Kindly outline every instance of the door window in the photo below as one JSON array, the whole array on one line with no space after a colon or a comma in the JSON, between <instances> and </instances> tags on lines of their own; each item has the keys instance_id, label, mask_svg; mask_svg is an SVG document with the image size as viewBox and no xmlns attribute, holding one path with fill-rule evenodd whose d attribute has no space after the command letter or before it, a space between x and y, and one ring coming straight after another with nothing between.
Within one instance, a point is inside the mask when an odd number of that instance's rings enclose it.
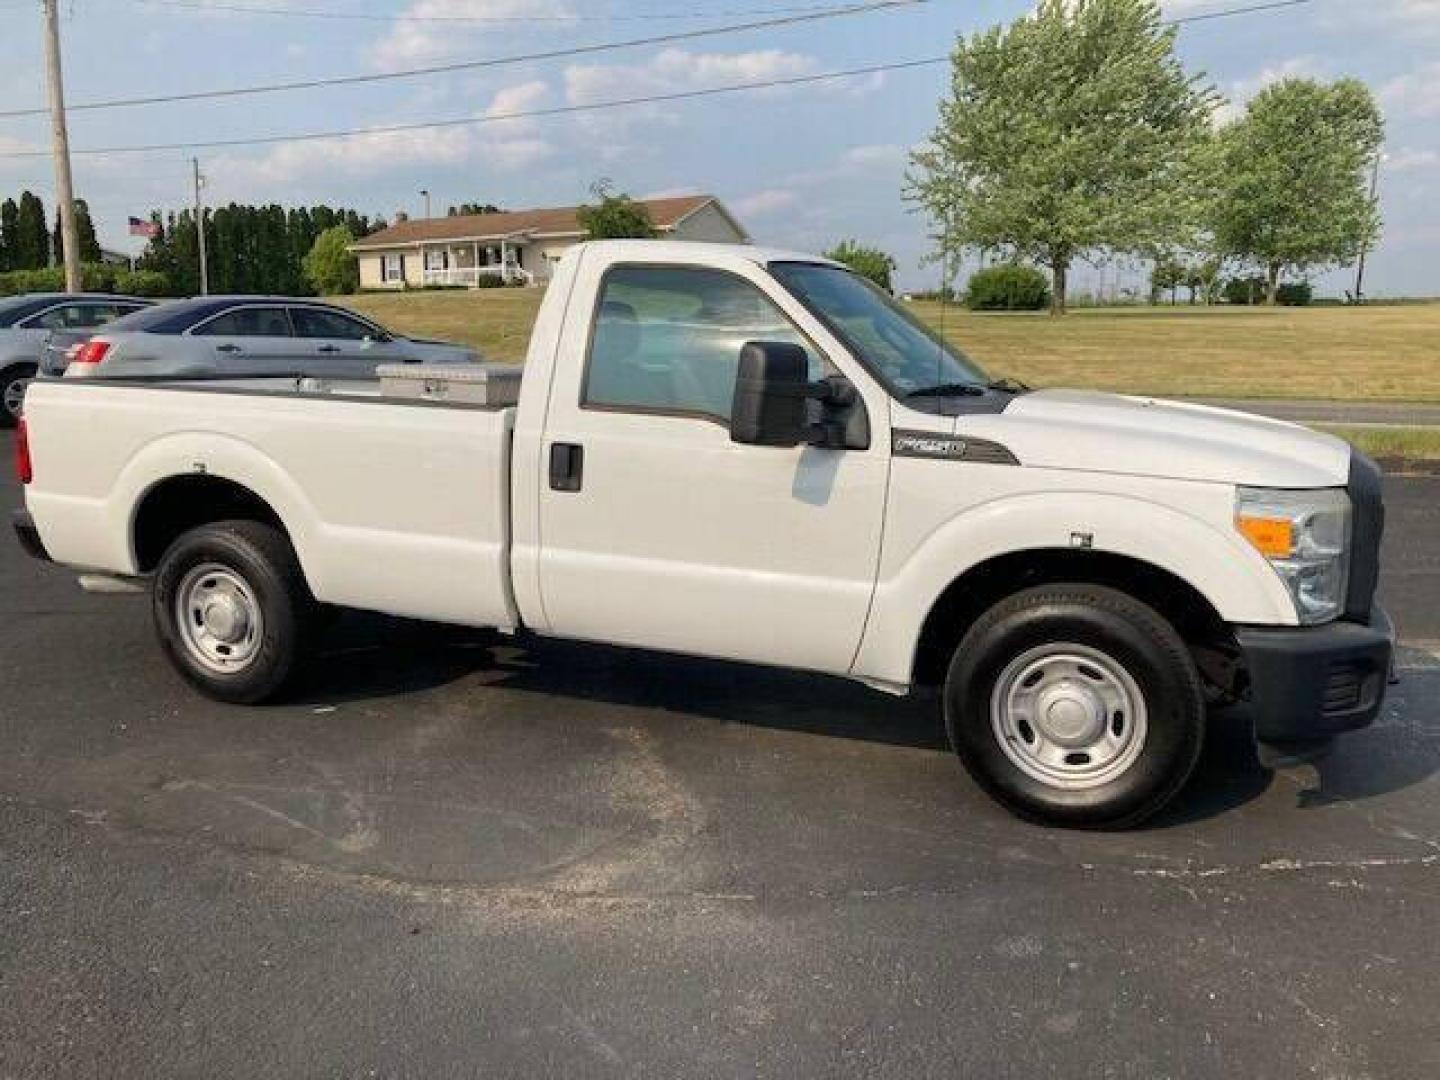
<instances>
[{"instance_id":1,"label":"door window","mask_svg":"<svg viewBox=\"0 0 1440 1080\"><path fill-rule=\"evenodd\" d=\"M359 320L339 312L319 308L297 307L290 310L297 336L304 338L321 338L350 340L377 339L381 336L371 327Z\"/></svg>"},{"instance_id":2,"label":"door window","mask_svg":"<svg viewBox=\"0 0 1440 1080\"><path fill-rule=\"evenodd\" d=\"M36 316L28 325L49 330L91 329L117 318L119 312L114 303L66 303L50 309Z\"/></svg>"},{"instance_id":3,"label":"door window","mask_svg":"<svg viewBox=\"0 0 1440 1080\"><path fill-rule=\"evenodd\" d=\"M582 404L594 408L701 416L729 423L740 349L749 341L779 341L801 346L810 358L811 378L819 378L824 371L818 350L800 333L774 303L746 279L726 272L699 267L618 266L608 272L602 286L598 316L592 332Z\"/></svg>"},{"instance_id":4,"label":"door window","mask_svg":"<svg viewBox=\"0 0 1440 1080\"><path fill-rule=\"evenodd\" d=\"M245 307L233 309L217 316L193 330L194 334L205 336L255 337L259 336L276 337L293 337L290 324L285 309L277 307Z\"/></svg>"}]
</instances>

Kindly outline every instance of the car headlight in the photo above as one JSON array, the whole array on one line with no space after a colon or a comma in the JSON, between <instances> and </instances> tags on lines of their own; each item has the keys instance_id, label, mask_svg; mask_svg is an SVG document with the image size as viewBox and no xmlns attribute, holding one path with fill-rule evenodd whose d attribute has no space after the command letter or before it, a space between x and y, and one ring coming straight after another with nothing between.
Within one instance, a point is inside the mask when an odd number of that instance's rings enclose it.
<instances>
[{"instance_id":1,"label":"car headlight","mask_svg":"<svg viewBox=\"0 0 1440 1080\"><path fill-rule=\"evenodd\" d=\"M1315 624L1335 619L1343 609L1348 581L1351 528L1351 503L1344 489L1285 490L1242 487L1237 492L1235 519L1237 529L1271 564L1292 596L1300 623Z\"/></svg>"}]
</instances>

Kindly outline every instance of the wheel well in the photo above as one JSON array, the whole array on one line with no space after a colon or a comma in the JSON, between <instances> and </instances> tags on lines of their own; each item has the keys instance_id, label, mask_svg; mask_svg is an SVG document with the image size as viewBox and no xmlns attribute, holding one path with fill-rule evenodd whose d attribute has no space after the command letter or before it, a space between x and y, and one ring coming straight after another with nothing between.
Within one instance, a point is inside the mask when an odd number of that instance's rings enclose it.
<instances>
[{"instance_id":1,"label":"wheel well","mask_svg":"<svg viewBox=\"0 0 1440 1080\"><path fill-rule=\"evenodd\" d=\"M0 378L6 377L13 372L29 370L34 374L39 372L39 366L38 361L21 359L7 364L0 364Z\"/></svg>"},{"instance_id":2,"label":"wheel well","mask_svg":"<svg viewBox=\"0 0 1440 1080\"><path fill-rule=\"evenodd\" d=\"M244 486L226 479L203 475L172 477L155 486L146 494L136 512L133 530L133 540L137 566L141 573L153 570L168 547L183 533L198 526L222 520L250 520L269 524L288 536L282 521L268 503Z\"/></svg>"},{"instance_id":3,"label":"wheel well","mask_svg":"<svg viewBox=\"0 0 1440 1080\"><path fill-rule=\"evenodd\" d=\"M935 602L924 623L916 651L914 681L920 685L942 684L953 651L973 623L994 604L1027 587L1056 582L1088 583L1111 587L1150 605L1167 618L1191 648L1225 643L1231 636L1226 624L1207 599L1186 581L1167 571L1137 559L1110 553L1061 549L1036 549L1005 554L976 565L954 580Z\"/></svg>"}]
</instances>

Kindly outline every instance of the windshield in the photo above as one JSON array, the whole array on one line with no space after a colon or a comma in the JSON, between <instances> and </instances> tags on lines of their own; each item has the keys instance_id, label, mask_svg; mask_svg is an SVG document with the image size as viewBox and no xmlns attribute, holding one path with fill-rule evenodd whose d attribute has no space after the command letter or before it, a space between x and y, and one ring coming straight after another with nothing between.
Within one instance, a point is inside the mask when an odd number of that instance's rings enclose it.
<instances>
[{"instance_id":1,"label":"windshield","mask_svg":"<svg viewBox=\"0 0 1440 1080\"><path fill-rule=\"evenodd\" d=\"M778 262L768 267L778 280L826 324L893 393L902 398L931 388L961 386L982 389L991 382L980 366L947 343L891 297L855 273L836 267L812 263Z\"/></svg>"}]
</instances>

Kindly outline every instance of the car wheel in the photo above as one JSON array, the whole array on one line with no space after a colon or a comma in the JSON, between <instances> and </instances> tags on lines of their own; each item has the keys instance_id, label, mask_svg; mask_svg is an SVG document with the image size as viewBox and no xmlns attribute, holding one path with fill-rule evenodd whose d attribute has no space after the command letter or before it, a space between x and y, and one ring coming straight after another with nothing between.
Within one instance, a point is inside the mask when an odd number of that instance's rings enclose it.
<instances>
[{"instance_id":1,"label":"car wheel","mask_svg":"<svg viewBox=\"0 0 1440 1080\"><path fill-rule=\"evenodd\" d=\"M36 373L35 366L23 365L8 369L0 375L0 428L15 428L21 414L25 392L29 383Z\"/></svg>"},{"instance_id":2,"label":"car wheel","mask_svg":"<svg viewBox=\"0 0 1440 1080\"><path fill-rule=\"evenodd\" d=\"M1201 750L1205 721L1201 680L1185 645L1171 625L1152 608L1117 590L1084 584L1059 584L1027 589L994 606L973 625L956 650L950 666L944 696L947 728L953 747L972 776L994 797L1019 815L1052 824L1110 828L1132 827L1162 808L1188 780Z\"/></svg>"},{"instance_id":3,"label":"car wheel","mask_svg":"<svg viewBox=\"0 0 1440 1080\"><path fill-rule=\"evenodd\" d=\"M317 609L290 542L278 529L255 521L229 521L199 527L183 534L164 554L157 570L153 590L153 613L159 639L171 662L185 678L211 698L231 703L257 703L274 697L286 686L314 633Z\"/></svg>"}]
</instances>

